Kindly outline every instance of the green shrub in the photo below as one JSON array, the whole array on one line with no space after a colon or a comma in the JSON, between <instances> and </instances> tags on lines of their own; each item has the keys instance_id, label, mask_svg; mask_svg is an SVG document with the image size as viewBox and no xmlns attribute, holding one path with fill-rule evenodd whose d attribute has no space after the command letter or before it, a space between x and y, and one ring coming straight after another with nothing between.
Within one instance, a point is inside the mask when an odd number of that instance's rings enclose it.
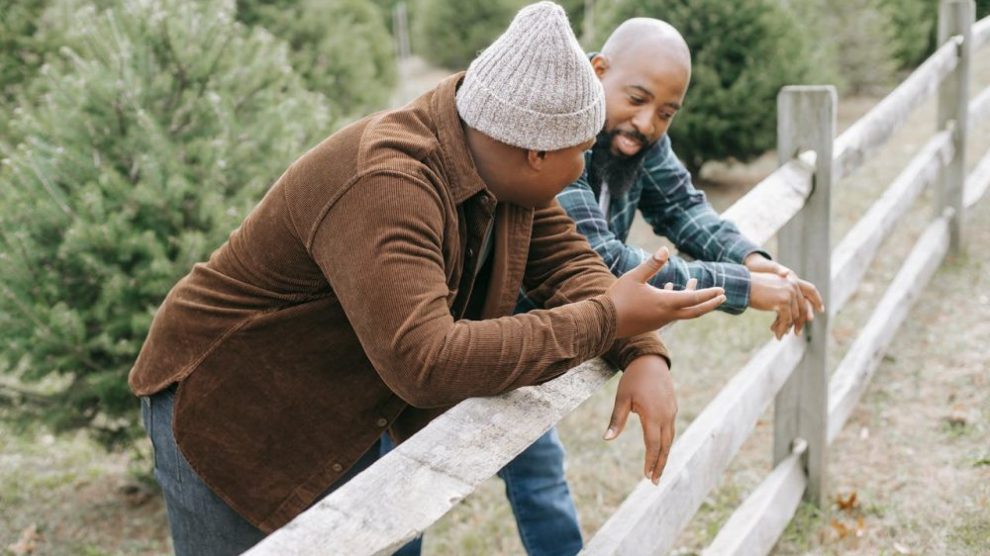
<instances>
[{"instance_id":1,"label":"green shrub","mask_svg":"<svg viewBox=\"0 0 990 556\"><path fill-rule=\"evenodd\" d=\"M881 0L880 4L890 20L892 33L891 39L894 47L894 52L898 66L907 69L915 67L924 61L934 49L939 7L937 0Z\"/></svg>"},{"instance_id":2,"label":"green shrub","mask_svg":"<svg viewBox=\"0 0 990 556\"><path fill-rule=\"evenodd\" d=\"M484 49L505 30L515 14L521 7L529 3L525 0L466 0L454 2L447 0L416 0L410 8L413 21L413 51L434 64L456 70L466 68L480 50Z\"/></svg>"},{"instance_id":3,"label":"green shrub","mask_svg":"<svg viewBox=\"0 0 990 556\"><path fill-rule=\"evenodd\" d=\"M252 30L234 21L231 1L123 0L117 8L101 13L92 8L66 9L72 2L55 5L53 29L67 38L61 60L42 68L39 78L44 95L19 108L10 124L23 140L15 147L4 147L0 178L0 298L0 370L22 384L40 382L39 415L58 428L97 424L118 439L133 428L136 401L127 390L126 376L145 337L154 311L174 282L218 246L290 162L329 130L330 121L323 96L308 92L289 64L287 46L262 29Z\"/></svg>"},{"instance_id":4,"label":"green shrub","mask_svg":"<svg viewBox=\"0 0 990 556\"><path fill-rule=\"evenodd\" d=\"M807 41L799 32L791 15L774 0L742 0L731 2L720 0L618 0L598 3L595 16L596 45L601 45L615 27L628 18L642 16L662 18L675 26L683 35L692 51L693 72L684 107L669 130L676 152L690 169L697 170L704 161L731 158L746 161L776 146L776 96L783 85L808 83L816 79L809 61Z\"/></svg>"},{"instance_id":5,"label":"green shrub","mask_svg":"<svg viewBox=\"0 0 990 556\"><path fill-rule=\"evenodd\" d=\"M393 41L387 27L383 10L371 0L257 0L238 4L238 18L246 23L264 27L277 37L288 42L291 48L290 58L294 70L303 77L307 89L325 94L334 113L344 118L361 116L384 107L395 83L396 73Z\"/></svg>"},{"instance_id":6,"label":"green shrub","mask_svg":"<svg viewBox=\"0 0 990 556\"><path fill-rule=\"evenodd\" d=\"M801 32L817 46L812 54L823 58L815 62L829 69L826 79L837 86L841 93L851 93L880 92L897 81L896 74L900 66L898 46L894 21L883 3L891 0L792 0L791 5L801 28Z\"/></svg>"},{"instance_id":7,"label":"green shrub","mask_svg":"<svg viewBox=\"0 0 990 556\"><path fill-rule=\"evenodd\" d=\"M0 0L0 74L0 100L11 100L15 88L32 77L42 61L42 56L34 39L34 34L37 29L37 24L46 4L46 0Z\"/></svg>"}]
</instances>

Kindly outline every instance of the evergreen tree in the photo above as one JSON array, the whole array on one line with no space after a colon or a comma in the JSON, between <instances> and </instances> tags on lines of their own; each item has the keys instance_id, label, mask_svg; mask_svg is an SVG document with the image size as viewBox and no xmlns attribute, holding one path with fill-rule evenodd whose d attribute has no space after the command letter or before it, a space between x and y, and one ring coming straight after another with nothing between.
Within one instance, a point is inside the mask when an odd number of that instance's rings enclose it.
<instances>
[{"instance_id":1,"label":"evergreen tree","mask_svg":"<svg viewBox=\"0 0 990 556\"><path fill-rule=\"evenodd\" d=\"M527 4L527 0L466 0L454 2L447 0L417 0L412 8L414 45L413 51L434 64L456 70L465 69L481 50L485 48L506 29L517 11Z\"/></svg>"},{"instance_id":2,"label":"evergreen tree","mask_svg":"<svg viewBox=\"0 0 990 556\"><path fill-rule=\"evenodd\" d=\"M353 118L383 108L396 81L396 66L393 40L386 24L386 13L372 0L337 0L330 2L323 0L241 0L238 4L238 18L247 23L264 27L277 37L288 42L291 49L290 58L294 70L301 75L307 88L325 95L334 113L344 118Z\"/></svg>"},{"instance_id":3,"label":"evergreen tree","mask_svg":"<svg viewBox=\"0 0 990 556\"><path fill-rule=\"evenodd\" d=\"M596 39L593 44L601 45L616 26L630 17L657 17L669 22L682 33L692 51L693 73L684 106L669 130L675 150L689 168L696 171L704 161L731 158L746 161L776 146L776 96L783 85L808 83L815 78L809 62L809 45L798 29L792 16L774 0L741 0L730 2L719 0L618 0L596 3L595 26Z\"/></svg>"},{"instance_id":4,"label":"evergreen tree","mask_svg":"<svg viewBox=\"0 0 990 556\"><path fill-rule=\"evenodd\" d=\"M37 400L47 421L59 428L96 424L113 438L127 437L137 404L127 387L126 376L145 337L154 312L174 282L219 245L291 161L329 131L330 121L323 96L308 92L290 66L287 46L260 28L252 30L234 21L232 1L128 0L105 12L64 0L54 5L53 36L65 35L62 60L41 68L42 96L19 108L10 125L23 140L15 147L4 147L0 178L0 334L0 371L22 384L44 381Z\"/></svg>"}]
</instances>

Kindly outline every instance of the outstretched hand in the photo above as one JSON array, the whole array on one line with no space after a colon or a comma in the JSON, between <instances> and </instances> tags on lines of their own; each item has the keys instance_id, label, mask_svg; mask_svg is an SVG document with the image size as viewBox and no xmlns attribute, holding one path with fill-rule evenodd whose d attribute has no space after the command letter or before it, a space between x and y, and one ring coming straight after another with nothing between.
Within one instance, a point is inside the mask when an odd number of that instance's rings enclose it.
<instances>
[{"instance_id":1,"label":"outstretched hand","mask_svg":"<svg viewBox=\"0 0 990 556\"><path fill-rule=\"evenodd\" d=\"M657 484L667 461L675 434L675 422L677 411L677 403L668 365L664 358L654 355L647 355L635 359L627 366L619 382L612 414L604 439L611 440L615 438L623 431L630 412L638 413L642 427L645 450L644 474L647 479Z\"/></svg>"},{"instance_id":2,"label":"outstretched hand","mask_svg":"<svg viewBox=\"0 0 990 556\"><path fill-rule=\"evenodd\" d=\"M667 248L663 247L637 267L624 274L606 292L615 306L617 321L616 338L624 338L658 329L674 321L699 317L715 309L726 300L723 288L708 288L701 290L688 289L681 291L654 288L648 282L667 262L669 255Z\"/></svg>"}]
</instances>

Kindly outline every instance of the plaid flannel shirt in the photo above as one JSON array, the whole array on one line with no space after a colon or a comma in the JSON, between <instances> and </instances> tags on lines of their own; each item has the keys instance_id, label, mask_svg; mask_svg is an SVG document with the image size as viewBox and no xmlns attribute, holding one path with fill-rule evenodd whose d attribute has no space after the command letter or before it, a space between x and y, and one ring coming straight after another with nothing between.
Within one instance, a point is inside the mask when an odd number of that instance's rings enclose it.
<instances>
[{"instance_id":1,"label":"plaid flannel shirt","mask_svg":"<svg viewBox=\"0 0 990 556\"><path fill-rule=\"evenodd\" d=\"M668 263L649 282L657 288L671 281L677 289L683 289L690 278L697 278L699 288L719 286L725 289L727 299L719 309L732 314L742 313L749 304L750 274L742 263L746 256L756 251L770 259L768 254L742 235L734 224L720 217L707 202L704 194L693 186L690 175L672 151L669 138L665 135L646 153L640 175L627 193L610 199L607 218L603 213L595 194L588 182L587 166L591 161L590 151L585 153L586 169L580 178L557 195L557 200L613 273L619 276L641 264L651 253L625 243L638 208L657 235L665 236L682 252L696 260L690 261L672 254ZM522 292L516 311L520 312L538 308Z\"/></svg>"}]
</instances>

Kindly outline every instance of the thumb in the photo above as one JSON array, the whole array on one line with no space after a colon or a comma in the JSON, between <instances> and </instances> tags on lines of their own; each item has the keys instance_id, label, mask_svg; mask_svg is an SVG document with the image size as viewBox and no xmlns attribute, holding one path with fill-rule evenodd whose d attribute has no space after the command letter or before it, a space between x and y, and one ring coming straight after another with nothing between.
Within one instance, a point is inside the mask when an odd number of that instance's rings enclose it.
<instances>
[{"instance_id":1,"label":"thumb","mask_svg":"<svg viewBox=\"0 0 990 556\"><path fill-rule=\"evenodd\" d=\"M650 257L645 260L639 265L625 274L625 276L630 276L638 282L645 283L657 273L667 262L669 258L669 250L664 246L659 249Z\"/></svg>"},{"instance_id":2,"label":"thumb","mask_svg":"<svg viewBox=\"0 0 990 556\"><path fill-rule=\"evenodd\" d=\"M603 436L604 440L611 440L617 437L623 430L632 407L631 398L627 396L616 399L608 428L606 432Z\"/></svg>"}]
</instances>

